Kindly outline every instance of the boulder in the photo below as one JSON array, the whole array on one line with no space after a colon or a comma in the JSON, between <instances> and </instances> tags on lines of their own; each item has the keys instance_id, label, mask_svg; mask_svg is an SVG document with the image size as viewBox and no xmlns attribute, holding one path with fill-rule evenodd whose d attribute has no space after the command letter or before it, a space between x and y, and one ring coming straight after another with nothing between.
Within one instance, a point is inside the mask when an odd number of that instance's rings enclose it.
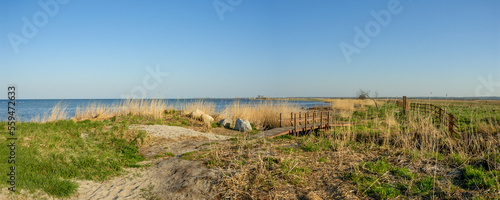
<instances>
[{"instance_id":1,"label":"boulder","mask_svg":"<svg viewBox=\"0 0 500 200\"><path fill-rule=\"evenodd\" d=\"M220 124L226 128L230 128L233 124L232 120L228 118L222 120L218 123Z\"/></svg>"},{"instance_id":2,"label":"boulder","mask_svg":"<svg viewBox=\"0 0 500 200\"><path fill-rule=\"evenodd\" d=\"M190 116L195 119L201 119L202 115L205 114L204 112L198 109L197 109L191 113Z\"/></svg>"},{"instance_id":3,"label":"boulder","mask_svg":"<svg viewBox=\"0 0 500 200\"><path fill-rule=\"evenodd\" d=\"M235 123L235 128L233 129L238 130L242 132L248 132L252 131L252 128L250 122L247 120L240 119L238 118Z\"/></svg>"},{"instance_id":4,"label":"boulder","mask_svg":"<svg viewBox=\"0 0 500 200\"><path fill-rule=\"evenodd\" d=\"M209 123L210 125L212 121L213 123L214 119L212 117L206 114L202 114L201 118L204 123L209 125Z\"/></svg>"}]
</instances>

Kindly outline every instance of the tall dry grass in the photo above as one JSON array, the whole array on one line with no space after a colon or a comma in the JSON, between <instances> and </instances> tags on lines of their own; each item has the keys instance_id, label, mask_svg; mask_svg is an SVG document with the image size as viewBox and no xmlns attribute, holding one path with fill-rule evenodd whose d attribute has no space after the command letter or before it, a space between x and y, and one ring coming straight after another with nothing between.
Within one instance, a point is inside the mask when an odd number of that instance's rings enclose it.
<instances>
[{"instance_id":1,"label":"tall dry grass","mask_svg":"<svg viewBox=\"0 0 500 200\"><path fill-rule=\"evenodd\" d=\"M219 113L216 113L216 107L215 103L205 101L201 99L188 103L176 106L178 107L182 110L185 115L189 114L198 109L199 110L200 110L206 114L213 116L217 115Z\"/></svg>"},{"instance_id":2,"label":"tall dry grass","mask_svg":"<svg viewBox=\"0 0 500 200\"><path fill-rule=\"evenodd\" d=\"M370 99L363 99L365 100L357 99L330 99L326 101L330 103L331 103L333 109L337 109L349 111L354 111L356 108L356 106L362 106L366 105L373 106L375 105L374 101Z\"/></svg>"},{"instance_id":3,"label":"tall dry grass","mask_svg":"<svg viewBox=\"0 0 500 200\"><path fill-rule=\"evenodd\" d=\"M38 122L42 123L51 122L68 118L68 115L66 111L67 107L68 106L61 103L63 102L60 101L52 108L50 113L48 112L41 116L40 115L32 118L30 121L33 122Z\"/></svg>"},{"instance_id":4,"label":"tall dry grass","mask_svg":"<svg viewBox=\"0 0 500 200\"><path fill-rule=\"evenodd\" d=\"M258 104L245 103L241 103L238 101L234 101L231 105L227 106L220 114L219 118L230 118L234 121L238 118L247 120L258 128L270 128L279 126L279 113L286 113L297 112L300 110L298 106L290 104L286 101L275 102L271 101L263 101Z\"/></svg>"},{"instance_id":5,"label":"tall dry grass","mask_svg":"<svg viewBox=\"0 0 500 200\"><path fill-rule=\"evenodd\" d=\"M125 115L129 114L134 115L151 117L155 119L159 119L162 115L165 110L170 107L165 100L158 99L144 100L136 100L128 99L119 106L118 116L119 115Z\"/></svg>"},{"instance_id":6,"label":"tall dry grass","mask_svg":"<svg viewBox=\"0 0 500 200\"><path fill-rule=\"evenodd\" d=\"M332 109L339 111L340 116L343 117L348 117L359 107L363 108L365 105L369 106L373 106L377 105L375 104L374 100L368 99L360 100L362 99L327 99L325 101L331 104ZM383 104L383 102L379 100L376 100L375 101L377 101L377 104Z\"/></svg>"},{"instance_id":7,"label":"tall dry grass","mask_svg":"<svg viewBox=\"0 0 500 200\"><path fill-rule=\"evenodd\" d=\"M109 106L99 103L92 103L83 108L81 108L77 106L75 114L75 119L78 120L90 119L99 118L108 118L114 116L116 113L116 109L113 108Z\"/></svg>"},{"instance_id":8,"label":"tall dry grass","mask_svg":"<svg viewBox=\"0 0 500 200\"><path fill-rule=\"evenodd\" d=\"M92 103L82 108L77 106L75 113L74 119L78 121L82 120L91 119L99 120L112 118L113 116L128 115L133 115L149 117L156 119L160 118L166 109L172 108L172 106L167 104L166 100L156 99L146 99L138 100L128 99L115 106L101 104L103 103ZM62 104L62 102L59 102L52 108L50 113L48 112L40 116L37 116L31 119L32 122L39 122L44 123L68 118L68 114L66 111L67 105Z\"/></svg>"}]
</instances>

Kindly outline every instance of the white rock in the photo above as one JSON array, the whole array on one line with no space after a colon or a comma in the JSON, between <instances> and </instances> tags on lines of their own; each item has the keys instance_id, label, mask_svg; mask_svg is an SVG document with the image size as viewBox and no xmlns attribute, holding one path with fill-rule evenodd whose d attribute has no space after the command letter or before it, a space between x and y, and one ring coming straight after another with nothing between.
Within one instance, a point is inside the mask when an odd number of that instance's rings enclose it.
<instances>
[{"instance_id":1,"label":"white rock","mask_svg":"<svg viewBox=\"0 0 500 200\"><path fill-rule=\"evenodd\" d=\"M190 116L195 119L201 119L202 115L205 114L204 112L198 109L197 109L191 113Z\"/></svg>"},{"instance_id":2,"label":"white rock","mask_svg":"<svg viewBox=\"0 0 500 200\"><path fill-rule=\"evenodd\" d=\"M235 130L238 130L242 132L248 132L252 131L252 128L250 122L247 120L239 119L239 117L236 121L235 126Z\"/></svg>"},{"instance_id":3,"label":"white rock","mask_svg":"<svg viewBox=\"0 0 500 200\"><path fill-rule=\"evenodd\" d=\"M214 119L212 117L206 114L202 114L201 119L202 117L202 121L206 124L211 124L212 121L213 123Z\"/></svg>"}]
</instances>

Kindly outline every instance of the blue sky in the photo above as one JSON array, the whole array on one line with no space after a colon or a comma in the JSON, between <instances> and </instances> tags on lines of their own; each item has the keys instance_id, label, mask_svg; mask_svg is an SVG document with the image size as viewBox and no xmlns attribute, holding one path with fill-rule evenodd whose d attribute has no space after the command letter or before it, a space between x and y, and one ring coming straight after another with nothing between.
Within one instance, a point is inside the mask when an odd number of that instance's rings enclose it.
<instances>
[{"instance_id":1,"label":"blue sky","mask_svg":"<svg viewBox=\"0 0 500 200\"><path fill-rule=\"evenodd\" d=\"M253 97L259 95L274 97L300 96L345 97L354 96L358 89L368 89L382 96L431 96L500 96L500 1L468 1L392 0L370 1L242 0L188 1L183 0L151 1L125 0L105 1L89 0L83 1L71 0L10 1L4 0L0 2L0 92L5 94L9 83L18 86L18 98L119 98L127 96L159 98L226 97ZM359 37L356 27L370 40L358 47L355 42ZM341 44L351 45L359 51L346 56ZM389 13L390 19L381 14L381 23L371 13ZM29 28L36 27L37 33ZM160 72L153 76L157 68Z\"/></svg>"}]
</instances>

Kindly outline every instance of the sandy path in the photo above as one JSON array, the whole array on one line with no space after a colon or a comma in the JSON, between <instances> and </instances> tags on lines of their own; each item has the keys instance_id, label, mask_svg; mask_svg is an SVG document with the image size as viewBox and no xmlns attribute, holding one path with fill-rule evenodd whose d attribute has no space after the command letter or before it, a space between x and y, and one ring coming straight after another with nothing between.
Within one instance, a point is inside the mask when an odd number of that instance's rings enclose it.
<instances>
[{"instance_id":1,"label":"sandy path","mask_svg":"<svg viewBox=\"0 0 500 200\"><path fill-rule=\"evenodd\" d=\"M215 193L211 191L215 180L217 180L219 172L212 169L208 169L201 161L190 161L181 159L177 157L172 157L168 158L152 159L141 163L150 165L149 167L137 168L129 168L125 169L126 175L119 176L103 182L86 181L76 180L79 185L78 192L71 199L167 199L180 200L213 199ZM227 136L216 135L211 133L204 133L180 127L161 125L132 125L130 129L138 129L147 131L151 136L157 139L157 144L147 149L146 158L153 156L165 150L164 148L168 146L168 151L177 155L187 152L199 150L204 143L226 140ZM17 195L14 197L8 195L5 187L4 191L0 192L0 199L38 199L41 197L44 199L53 199L45 194L41 194L36 197L30 194L31 198L26 198Z\"/></svg>"},{"instance_id":2,"label":"sandy path","mask_svg":"<svg viewBox=\"0 0 500 200\"><path fill-rule=\"evenodd\" d=\"M176 140L180 141L188 138L199 137L203 137L209 140L223 140L227 139L227 136L216 135L211 133L204 133L181 127L161 125L134 125L129 127L133 129L138 129L147 131L151 136L168 139Z\"/></svg>"},{"instance_id":3,"label":"sandy path","mask_svg":"<svg viewBox=\"0 0 500 200\"><path fill-rule=\"evenodd\" d=\"M181 200L194 199L210 199L214 197L210 192L213 184L217 177L217 171L206 168L201 162L188 161L176 158L170 158L144 169L128 169L129 174L106 181L102 183L98 183L90 181L78 181L80 187L78 191L78 196L72 199L165 199L177 199Z\"/></svg>"},{"instance_id":4,"label":"sandy path","mask_svg":"<svg viewBox=\"0 0 500 200\"><path fill-rule=\"evenodd\" d=\"M149 167L138 169L131 168L126 170L129 174L100 183L89 181L78 181L79 185L78 196L73 199L180 199L212 199L214 195L210 193L212 186L217 177L217 171L206 168L201 162L183 160L176 157L159 160L147 161L143 162L153 165ZM198 149L201 144L214 141L227 140L227 136L216 135L211 133L204 133L180 127L160 125L134 125L129 128L147 131L149 135L159 138L168 139L164 143L149 148L151 152L148 153L153 155L167 146L169 151L177 155Z\"/></svg>"}]
</instances>

